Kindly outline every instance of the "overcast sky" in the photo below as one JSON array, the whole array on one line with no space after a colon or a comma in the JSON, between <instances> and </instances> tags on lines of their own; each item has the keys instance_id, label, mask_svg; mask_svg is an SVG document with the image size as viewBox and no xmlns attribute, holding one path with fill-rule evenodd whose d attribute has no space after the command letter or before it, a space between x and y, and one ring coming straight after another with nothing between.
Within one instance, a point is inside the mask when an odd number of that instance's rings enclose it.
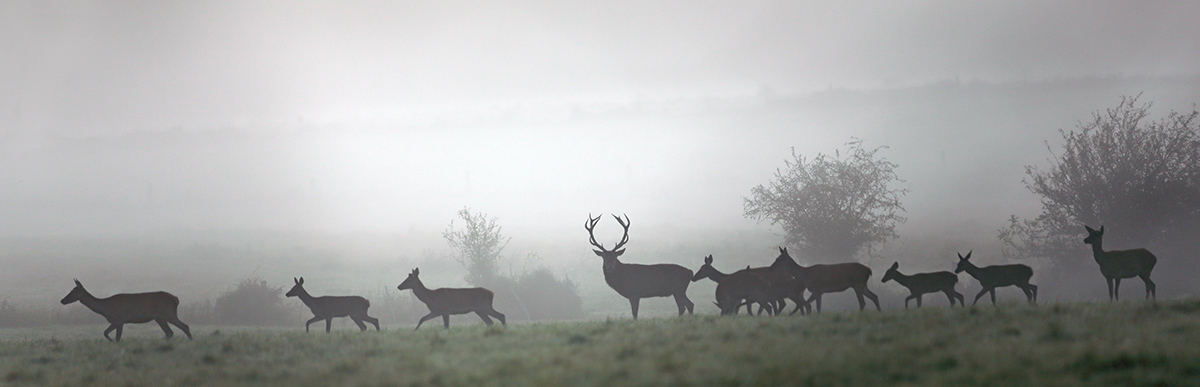
<instances>
[{"instance_id":1,"label":"overcast sky","mask_svg":"<svg viewBox=\"0 0 1200 387\"><path fill-rule=\"evenodd\" d=\"M1119 95L1090 95L1073 101L1008 100L975 102L981 110L942 112L937 105L856 107L809 99L805 108L770 114L693 115L690 110L664 115L571 118L572 109L594 112L673 104L739 109L754 98L804 96L827 89L894 90L948 81L1000 84L1105 77L1148 79L1200 76L1200 2L801 2L797 1L675 2L617 1L589 2L394 2L234 1L224 2L0 1L0 161L0 203L9 213L0 225L5 233L198 225L210 228L296 227L381 230L440 229L463 205L499 216L504 224L577 232L584 212L627 211L644 228L689 213L718 215L687 217L686 226L741 222L742 199L753 185L765 183L794 146L801 155L833 151L855 135L871 146L891 145L883 155L899 162L910 189L909 219L920 225L947 214L957 216L950 226L973 219L989 234L1011 213L1026 214L1037 201L1021 195L1023 166L1046 159L1043 142L1095 110L1113 106ZM337 133L200 142L190 148L133 141L108 148L45 148L44 139L106 138L144 132L201 132L219 129L258 134L297 128L339 129ZM1196 90L1146 97L1176 110L1190 107ZM145 210L173 200L174 211ZM1116 92L1135 95L1147 88L1137 85ZM77 207L102 208L82 216Z\"/></svg>"},{"instance_id":2,"label":"overcast sky","mask_svg":"<svg viewBox=\"0 0 1200 387\"><path fill-rule=\"evenodd\" d=\"M409 2L219 1L215 2L99 1L8 1L0 4L1 70L0 79L5 130L43 130L70 133L255 125L274 123L403 120L431 112L484 110L520 104L566 104L705 96L753 95L761 92L798 93L833 87L870 88L903 86L948 79L1002 81L1119 75L1193 75L1200 71L1199 4L1195 2L1006 1L986 4L955 2L812 2L796 1L676 2L613 1L595 2Z\"/></svg>"}]
</instances>

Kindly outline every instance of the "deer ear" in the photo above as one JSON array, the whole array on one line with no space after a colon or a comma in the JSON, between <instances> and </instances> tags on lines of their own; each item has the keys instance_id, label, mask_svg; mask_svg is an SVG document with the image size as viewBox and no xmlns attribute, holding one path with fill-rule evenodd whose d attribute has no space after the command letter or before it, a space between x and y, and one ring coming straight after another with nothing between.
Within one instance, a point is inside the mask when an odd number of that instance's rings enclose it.
<instances>
[{"instance_id":1,"label":"deer ear","mask_svg":"<svg viewBox=\"0 0 1200 387\"><path fill-rule=\"evenodd\" d=\"M898 262L894 262L894 263L891 267L892 270L898 269Z\"/></svg>"},{"instance_id":2,"label":"deer ear","mask_svg":"<svg viewBox=\"0 0 1200 387\"><path fill-rule=\"evenodd\" d=\"M1102 235L1104 232L1104 228L1106 228L1102 225L1100 229L1099 230L1099 231Z\"/></svg>"},{"instance_id":3,"label":"deer ear","mask_svg":"<svg viewBox=\"0 0 1200 387\"><path fill-rule=\"evenodd\" d=\"M619 256L623 254L624 253L626 249L623 248L621 249L614 251L615 255L615 256Z\"/></svg>"},{"instance_id":4,"label":"deer ear","mask_svg":"<svg viewBox=\"0 0 1200 387\"><path fill-rule=\"evenodd\" d=\"M963 258L965 259L969 259L971 257L973 250L969 251L967 255Z\"/></svg>"},{"instance_id":5,"label":"deer ear","mask_svg":"<svg viewBox=\"0 0 1200 387\"><path fill-rule=\"evenodd\" d=\"M303 285L304 281L303 277L300 277L298 282L297 283L297 284L302 285Z\"/></svg>"},{"instance_id":6,"label":"deer ear","mask_svg":"<svg viewBox=\"0 0 1200 387\"><path fill-rule=\"evenodd\" d=\"M414 268L414 269L412 273L414 276L419 275L419 268Z\"/></svg>"},{"instance_id":7,"label":"deer ear","mask_svg":"<svg viewBox=\"0 0 1200 387\"><path fill-rule=\"evenodd\" d=\"M75 279L74 278L74 282L77 287L82 287L82 286L79 280Z\"/></svg>"},{"instance_id":8,"label":"deer ear","mask_svg":"<svg viewBox=\"0 0 1200 387\"><path fill-rule=\"evenodd\" d=\"M1087 232L1091 233L1095 232L1095 230L1086 225L1084 225L1084 226L1087 231Z\"/></svg>"},{"instance_id":9,"label":"deer ear","mask_svg":"<svg viewBox=\"0 0 1200 387\"><path fill-rule=\"evenodd\" d=\"M713 258L711 254L704 259L705 264L711 264L713 260Z\"/></svg>"},{"instance_id":10,"label":"deer ear","mask_svg":"<svg viewBox=\"0 0 1200 387\"><path fill-rule=\"evenodd\" d=\"M965 259L961 253L956 253L959 259L961 260Z\"/></svg>"}]
</instances>

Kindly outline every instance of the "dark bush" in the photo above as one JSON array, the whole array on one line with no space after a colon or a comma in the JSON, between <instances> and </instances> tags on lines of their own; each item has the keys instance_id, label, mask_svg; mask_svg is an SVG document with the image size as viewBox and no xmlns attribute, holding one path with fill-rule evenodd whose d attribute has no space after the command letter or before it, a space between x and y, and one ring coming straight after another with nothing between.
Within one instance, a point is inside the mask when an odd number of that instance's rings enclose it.
<instances>
[{"instance_id":1,"label":"dark bush","mask_svg":"<svg viewBox=\"0 0 1200 387\"><path fill-rule=\"evenodd\" d=\"M283 288L269 285L265 280L257 277L251 277L244 280L231 290L218 297L214 303L213 310L221 324L261 326L268 325L290 325L295 324L298 318L293 308L287 307L283 302Z\"/></svg>"},{"instance_id":2,"label":"dark bush","mask_svg":"<svg viewBox=\"0 0 1200 387\"><path fill-rule=\"evenodd\" d=\"M548 319L552 320L575 319L584 317L581 299L578 294L577 285L568 278L557 279L546 267L526 273L517 279L515 286L515 291L528 308L531 319L536 320Z\"/></svg>"}]
</instances>

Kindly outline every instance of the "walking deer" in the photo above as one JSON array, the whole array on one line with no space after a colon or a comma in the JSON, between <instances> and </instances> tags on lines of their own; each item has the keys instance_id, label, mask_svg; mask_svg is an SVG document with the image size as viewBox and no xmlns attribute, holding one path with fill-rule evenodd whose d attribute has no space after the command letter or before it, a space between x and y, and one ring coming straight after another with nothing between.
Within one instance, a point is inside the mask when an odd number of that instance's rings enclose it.
<instances>
[{"instance_id":1,"label":"walking deer","mask_svg":"<svg viewBox=\"0 0 1200 387\"><path fill-rule=\"evenodd\" d=\"M965 257L958 253L959 261L954 273L960 273L965 271L980 282L982 289L974 299L972 306L986 293L990 293L992 303L996 305L995 289L998 287L1015 286L1019 287L1026 295L1029 303L1035 304L1038 286L1029 283L1033 273L1032 269L1028 266L1020 264L998 265L979 267L968 261L971 256L971 251Z\"/></svg>"},{"instance_id":2,"label":"walking deer","mask_svg":"<svg viewBox=\"0 0 1200 387\"><path fill-rule=\"evenodd\" d=\"M302 276L298 279L294 278L294 285L284 296L289 297L298 297L313 313L314 317L306 322L305 328L308 333L310 324L325 319L325 327L327 334L331 329L331 320L336 317L350 317L361 331L366 331L367 327L362 321L370 322L379 331L380 327L377 319L371 317L366 313L370 305L368 300L359 296L329 296L313 297L303 288L304 280Z\"/></svg>"},{"instance_id":3,"label":"walking deer","mask_svg":"<svg viewBox=\"0 0 1200 387\"><path fill-rule=\"evenodd\" d=\"M823 293L833 293L853 289L860 306L860 310L865 309L864 296L876 305L877 310L881 311L877 295L867 288L867 283L873 272L867 267L859 263L819 264L806 267L798 265L788 253L786 247L779 247L780 254L769 267L789 272L801 282L812 294L807 302L811 303L815 300L817 313L821 311Z\"/></svg>"},{"instance_id":4,"label":"walking deer","mask_svg":"<svg viewBox=\"0 0 1200 387\"><path fill-rule=\"evenodd\" d=\"M750 293L756 293L761 289L769 293L772 285L769 280L761 276L755 276L759 280L750 280L738 279L731 282L723 288L721 284L727 278L733 275L749 272L749 268L730 274L723 273L711 266L714 258L710 255L705 258L703 266L697 270L690 281L695 282L707 278L718 284L716 299L722 315L735 314L742 304L742 299L747 299L746 305L747 313L752 315L752 306L757 303L760 307L759 314L766 310L770 314L776 314L781 309L772 302L768 302L756 300L751 301L744 297L737 299L728 299L735 294ZM726 314L726 309L733 305L731 312ZM727 300L722 301L724 296Z\"/></svg>"},{"instance_id":5,"label":"walking deer","mask_svg":"<svg viewBox=\"0 0 1200 387\"><path fill-rule=\"evenodd\" d=\"M449 315L464 314L473 312L479 316L486 325L490 326L494 324L490 316L496 317L502 324L506 325L505 315L497 311L493 307L494 292L481 287L469 288L448 288L428 289L419 278L419 269L415 268L397 288L401 290L411 289L416 297L428 307L430 313L422 317L414 330L418 330L425 321L440 316L442 317L445 328L449 328Z\"/></svg>"},{"instance_id":6,"label":"walking deer","mask_svg":"<svg viewBox=\"0 0 1200 387\"><path fill-rule=\"evenodd\" d=\"M606 283L619 294L629 300L633 317L637 318L640 298L673 296L677 305L679 315L693 312L694 305L686 295L687 288L693 275L692 271L679 265L671 264L644 265L623 263L617 258L625 252L623 248L630 238L628 232L630 224L628 216L623 220L619 217L612 215L624 229L623 237L611 250L607 249L595 239L593 231L601 216L593 218L589 215L584 225L589 234L589 241L595 248L594 253L603 259L603 271Z\"/></svg>"},{"instance_id":7,"label":"walking deer","mask_svg":"<svg viewBox=\"0 0 1200 387\"><path fill-rule=\"evenodd\" d=\"M1153 297L1156 301L1156 285L1150 278L1151 272L1157 261L1157 257L1144 248L1114 251L1102 251L1102 239L1104 232L1103 224L1099 230L1095 230L1085 225L1088 234L1083 243L1091 245L1094 257L1100 268L1102 275L1106 278L1110 300L1119 300L1119 287L1121 279L1126 278L1139 277L1144 281L1147 299Z\"/></svg>"},{"instance_id":8,"label":"walking deer","mask_svg":"<svg viewBox=\"0 0 1200 387\"><path fill-rule=\"evenodd\" d=\"M111 325L103 332L103 336L110 341L119 342L122 336L124 323L146 323L152 321L157 322L168 340L174 336L174 332L169 328L168 323L175 325L183 331L190 341L192 337L189 326L178 319L177 314L179 299L171 294L163 291L144 293L124 294L116 294L107 298L96 298L87 291L78 280L74 280L75 286L60 302L65 305L78 301L94 312L103 316ZM115 339L109 337L109 333L116 330Z\"/></svg>"},{"instance_id":9,"label":"walking deer","mask_svg":"<svg viewBox=\"0 0 1200 387\"><path fill-rule=\"evenodd\" d=\"M905 298L905 308L907 309L910 300L916 299L918 307L922 306L923 293L943 292L948 298L951 306L955 304L956 297L961 305L965 307L964 296L953 289L959 278L953 273L946 271L941 271L929 273L919 273L911 275L904 275L898 271L898 262L895 262L884 275L881 282L885 283L890 280L894 280L910 291L910 296Z\"/></svg>"}]
</instances>

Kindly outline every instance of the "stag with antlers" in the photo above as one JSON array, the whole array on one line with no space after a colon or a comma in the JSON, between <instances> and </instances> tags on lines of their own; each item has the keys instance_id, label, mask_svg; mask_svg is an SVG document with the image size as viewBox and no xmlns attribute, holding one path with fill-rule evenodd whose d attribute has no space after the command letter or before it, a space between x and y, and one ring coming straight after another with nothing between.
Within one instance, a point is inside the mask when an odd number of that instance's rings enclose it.
<instances>
[{"instance_id":1,"label":"stag with antlers","mask_svg":"<svg viewBox=\"0 0 1200 387\"><path fill-rule=\"evenodd\" d=\"M589 234L589 241L595 248L594 253L603 259L603 271L606 283L619 294L629 300L633 317L637 318L640 298L673 296L677 305L679 314L692 313L694 305L685 294L694 272L682 266L673 264L661 264L647 265L622 263L618 258L625 252L624 246L630 238L628 233L630 224L628 216L623 219L614 214L613 216L624 229L624 236L611 250L596 241L593 230L601 218L600 216L593 218L589 215L584 225Z\"/></svg>"}]
</instances>

